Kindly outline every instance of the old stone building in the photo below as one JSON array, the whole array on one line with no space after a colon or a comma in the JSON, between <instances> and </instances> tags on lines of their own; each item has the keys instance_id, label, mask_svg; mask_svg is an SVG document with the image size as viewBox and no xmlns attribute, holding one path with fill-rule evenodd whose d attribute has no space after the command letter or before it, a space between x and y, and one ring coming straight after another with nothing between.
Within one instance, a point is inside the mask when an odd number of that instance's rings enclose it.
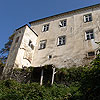
<instances>
[{"instance_id":1,"label":"old stone building","mask_svg":"<svg viewBox=\"0 0 100 100\"><path fill-rule=\"evenodd\" d=\"M14 33L16 34L14 38L7 61L7 63L5 67L4 72L8 72L11 71L12 68L19 68L32 66L33 67L40 67L46 65L53 65L58 68L65 67L77 66L86 65L95 57L98 47L99 49L99 44L98 46L97 42L100 42L100 4L96 4L98 5L95 5L67 12L52 16L34 21L30 22L30 27L27 25L25 25L16 30L15 31Z\"/></svg>"}]
</instances>

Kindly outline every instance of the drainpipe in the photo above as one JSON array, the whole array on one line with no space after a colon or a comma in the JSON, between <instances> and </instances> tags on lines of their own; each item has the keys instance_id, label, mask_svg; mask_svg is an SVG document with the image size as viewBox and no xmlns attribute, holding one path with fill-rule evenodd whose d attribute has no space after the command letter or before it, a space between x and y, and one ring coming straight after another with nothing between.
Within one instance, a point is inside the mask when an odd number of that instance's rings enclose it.
<instances>
[{"instance_id":1,"label":"drainpipe","mask_svg":"<svg viewBox=\"0 0 100 100\"><path fill-rule=\"evenodd\" d=\"M51 85L53 85L54 81L54 75L56 74L55 69L55 67L53 67L53 69L52 80Z\"/></svg>"},{"instance_id":2,"label":"drainpipe","mask_svg":"<svg viewBox=\"0 0 100 100\"><path fill-rule=\"evenodd\" d=\"M43 72L44 72L42 67L41 74L40 85L44 84L43 83Z\"/></svg>"}]
</instances>

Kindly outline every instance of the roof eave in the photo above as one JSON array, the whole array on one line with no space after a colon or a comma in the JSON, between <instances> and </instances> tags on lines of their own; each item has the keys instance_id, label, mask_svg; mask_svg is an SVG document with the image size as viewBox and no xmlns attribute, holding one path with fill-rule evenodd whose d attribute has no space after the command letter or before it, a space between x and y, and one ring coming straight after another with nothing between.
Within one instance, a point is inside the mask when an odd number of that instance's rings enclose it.
<instances>
[{"instance_id":1,"label":"roof eave","mask_svg":"<svg viewBox=\"0 0 100 100\"><path fill-rule=\"evenodd\" d=\"M38 37L37 33L30 28L28 24L26 24L22 26L15 30L16 31L17 31L24 27L28 26L29 29Z\"/></svg>"},{"instance_id":2,"label":"roof eave","mask_svg":"<svg viewBox=\"0 0 100 100\"><path fill-rule=\"evenodd\" d=\"M32 23L41 21L51 18L62 15L71 13L83 10L92 8L100 6L100 2L99 4L97 4L90 6L82 8L81 8L74 10L62 13L51 16L43 18L33 21L29 22L29 24L33 24Z\"/></svg>"}]
</instances>

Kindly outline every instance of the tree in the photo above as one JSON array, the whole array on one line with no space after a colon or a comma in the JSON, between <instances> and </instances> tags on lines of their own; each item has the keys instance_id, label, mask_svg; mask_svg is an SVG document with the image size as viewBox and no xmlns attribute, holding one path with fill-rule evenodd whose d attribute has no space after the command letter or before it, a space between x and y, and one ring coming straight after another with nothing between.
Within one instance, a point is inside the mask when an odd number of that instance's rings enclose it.
<instances>
[{"instance_id":1,"label":"tree","mask_svg":"<svg viewBox=\"0 0 100 100\"><path fill-rule=\"evenodd\" d=\"M13 40L13 37L16 35L14 34L10 36L7 43L5 44L4 49L3 47L0 51L0 66L5 66L6 60L8 56L9 51Z\"/></svg>"}]
</instances>

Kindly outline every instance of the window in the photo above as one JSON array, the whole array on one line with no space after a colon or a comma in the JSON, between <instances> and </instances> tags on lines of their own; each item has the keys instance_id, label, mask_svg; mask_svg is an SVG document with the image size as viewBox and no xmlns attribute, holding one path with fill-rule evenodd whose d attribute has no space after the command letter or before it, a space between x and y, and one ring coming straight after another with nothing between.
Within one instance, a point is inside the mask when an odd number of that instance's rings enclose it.
<instances>
[{"instance_id":1,"label":"window","mask_svg":"<svg viewBox=\"0 0 100 100\"><path fill-rule=\"evenodd\" d=\"M29 39L29 44L27 45L31 46L32 41L30 40Z\"/></svg>"},{"instance_id":2,"label":"window","mask_svg":"<svg viewBox=\"0 0 100 100\"><path fill-rule=\"evenodd\" d=\"M66 40L66 36L62 36L58 37L58 44L57 42L58 46L63 45L65 45Z\"/></svg>"},{"instance_id":3,"label":"window","mask_svg":"<svg viewBox=\"0 0 100 100\"><path fill-rule=\"evenodd\" d=\"M95 56L95 52L93 50L92 52L88 52L88 56Z\"/></svg>"},{"instance_id":4,"label":"window","mask_svg":"<svg viewBox=\"0 0 100 100\"><path fill-rule=\"evenodd\" d=\"M88 15L84 15L84 22L88 22L92 21L92 14L86 14Z\"/></svg>"},{"instance_id":5,"label":"window","mask_svg":"<svg viewBox=\"0 0 100 100\"><path fill-rule=\"evenodd\" d=\"M49 24L45 24L47 25L44 25L42 31L45 32L49 30Z\"/></svg>"},{"instance_id":6,"label":"window","mask_svg":"<svg viewBox=\"0 0 100 100\"><path fill-rule=\"evenodd\" d=\"M33 51L34 47L34 46L31 40L29 40L29 44L28 44L31 48Z\"/></svg>"},{"instance_id":7,"label":"window","mask_svg":"<svg viewBox=\"0 0 100 100\"><path fill-rule=\"evenodd\" d=\"M45 49L46 47L46 42L48 41L45 40L41 40L43 41L40 41L39 49Z\"/></svg>"},{"instance_id":8,"label":"window","mask_svg":"<svg viewBox=\"0 0 100 100\"><path fill-rule=\"evenodd\" d=\"M19 37L17 37L15 41L15 43L17 43L19 39Z\"/></svg>"},{"instance_id":9,"label":"window","mask_svg":"<svg viewBox=\"0 0 100 100\"><path fill-rule=\"evenodd\" d=\"M62 20L61 22L60 20L59 26L61 27L65 27L66 25L66 20Z\"/></svg>"},{"instance_id":10,"label":"window","mask_svg":"<svg viewBox=\"0 0 100 100\"><path fill-rule=\"evenodd\" d=\"M49 61L52 57L52 55L49 55L48 57Z\"/></svg>"},{"instance_id":11,"label":"window","mask_svg":"<svg viewBox=\"0 0 100 100\"><path fill-rule=\"evenodd\" d=\"M89 30L87 31L86 32L86 40L89 40L94 39L94 35L93 30Z\"/></svg>"}]
</instances>

